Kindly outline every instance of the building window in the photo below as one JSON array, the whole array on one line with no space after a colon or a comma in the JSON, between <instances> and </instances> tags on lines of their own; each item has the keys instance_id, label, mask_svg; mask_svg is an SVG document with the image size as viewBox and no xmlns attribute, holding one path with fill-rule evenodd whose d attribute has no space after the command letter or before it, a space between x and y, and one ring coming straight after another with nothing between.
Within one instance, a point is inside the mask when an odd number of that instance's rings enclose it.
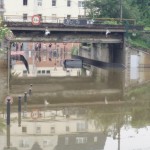
<instances>
[{"instance_id":1,"label":"building window","mask_svg":"<svg viewBox=\"0 0 150 150\"><path fill-rule=\"evenodd\" d=\"M69 132L70 130L69 126L66 126L66 132Z\"/></svg>"},{"instance_id":2,"label":"building window","mask_svg":"<svg viewBox=\"0 0 150 150\"><path fill-rule=\"evenodd\" d=\"M42 20L42 14L37 14L40 18L41 22Z\"/></svg>"},{"instance_id":3,"label":"building window","mask_svg":"<svg viewBox=\"0 0 150 150\"><path fill-rule=\"evenodd\" d=\"M55 133L55 127L51 127L51 133Z\"/></svg>"},{"instance_id":4,"label":"building window","mask_svg":"<svg viewBox=\"0 0 150 150\"><path fill-rule=\"evenodd\" d=\"M56 0L52 0L52 6L56 6Z\"/></svg>"},{"instance_id":5,"label":"building window","mask_svg":"<svg viewBox=\"0 0 150 150\"><path fill-rule=\"evenodd\" d=\"M56 14L52 14L52 20L56 20L57 18Z\"/></svg>"},{"instance_id":6,"label":"building window","mask_svg":"<svg viewBox=\"0 0 150 150\"><path fill-rule=\"evenodd\" d=\"M23 0L23 5L27 5L28 4L28 0Z\"/></svg>"},{"instance_id":7,"label":"building window","mask_svg":"<svg viewBox=\"0 0 150 150\"><path fill-rule=\"evenodd\" d=\"M27 133L27 127L22 127L22 133Z\"/></svg>"},{"instance_id":8,"label":"building window","mask_svg":"<svg viewBox=\"0 0 150 150\"><path fill-rule=\"evenodd\" d=\"M94 137L94 142L97 142L98 140L97 136Z\"/></svg>"},{"instance_id":9,"label":"building window","mask_svg":"<svg viewBox=\"0 0 150 150\"><path fill-rule=\"evenodd\" d=\"M87 131L88 127L88 124L85 122L78 122L77 125L77 131L79 132L83 131Z\"/></svg>"},{"instance_id":10,"label":"building window","mask_svg":"<svg viewBox=\"0 0 150 150\"><path fill-rule=\"evenodd\" d=\"M87 137L76 137L76 143L78 144L82 144L87 143Z\"/></svg>"},{"instance_id":11,"label":"building window","mask_svg":"<svg viewBox=\"0 0 150 150\"><path fill-rule=\"evenodd\" d=\"M37 6L42 6L42 0L37 0Z\"/></svg>"},{"instance_id":12,"label":"building window","mask_svg":"<svg viewBox=\"0 0 150 150\"><path fill-rule=\"evenodd\" d=\"M42 70L42 74L45 74L45 70Z\"/></svg>"},{"instance_id":13,"label":"building window","mask_svg":"<svg viewBox=\"0 0 150 150\"><path fill-rule=\"evenodd\" d=\"M84 16L82 15L78 15L78 19L84 18Z\"/></svg>"},{"instance_id":14,"label":"building window","mask_svg":"<svg viewBox=\"0 0 150 150\"><path fill-rule=\"evenodd\" d=\"M50 70L47 70L46 73L49 74L50 74Z\"/></svg>"},{"instance_id":15,"label":"building window","mask_svg":"<svg viewBox=\"0 0 150 150\"><path fill-rule=\"evenodd\" d=\"M71 5L71 0L67 0L67 6L70 7Z\"/></svg>"},{"instance_id":16,"label":"building window","mask_svg":"<svg viewBox=\"0 0 150 150\"><path fill-rule=\"evenodd\" d=\"M41 127L36 127L36 132L37 134L41 133Z\"/></svg>"},{"instance_id":17,"label":"building window","mask_svg":"<svg viewBox=\"0 0 150 150\"><path fill-rule=\"evenodd\" d=\"M43 143L43 147L47 147L49 145L49 141L48 140L44 140Z\"/></svg>"},{"instance_id":18,"label":"building window","mask_svg":"<svg viewBox=\"0 0 150 150\"><path fill-rule=\"evenodd\" d=\"M24 21L27 20L27 14L23 14L23 19Z\"/></svg>"},{"instance_id":19,"label":"building window","mask_svg":"<svg viewBox=\"0 0 150 150\"><path fill-rule=\"evenodd\" d=\"M23 70L23 76L27 76L27 70Z\"/></svg>"},{"instance_id":20,"label":"building window","mask_svg":"<svg viewBox=\"0 0 150 150\"><path fill-rule=\"evenodd\" d=\"M19 143L19 147L24 148L29 148L29 142L25 140L20 140Z\"/></svg>"},{"instance_id":21,"label":"building window","mask_svg":"<svg viewBox=\"0 0 150 150\"><path fill-rule=\"evenodd\" d=\"M69 143L69 137L65 137L65 145L68 145Z\"/></svg>"},{"instance_id":22,"label":"building window","mask_svg":"<svg viewBox=\"0 0 150 150\"><path fill-rule=\"evenodd\" d=\"M78 1L78 7L84 7L84 1Z\"/></svg>"},{"instance_id":23,"label":"building window","mask_svg":"<svg viewBox=\"0 0 150 150\"><path fill-rule=\"evenodd\" d=\"M41 70L39 70L38 69L37 74L41 74Z\"/></svg>"},{"instance_id":24,"label":"building window","mask_svg":"<svg viewBox=\"0 0 150 150\"><path fill-rule=\"evenodd\" d=\"M3 9L4 8L4 4L3 0L0 0L0 8Z\"/></svg>"},{"instance_id":25,"label":"building window","mask_svg":"<svg viewBox=\"0 0 150 150\"><path fill-rule=\"evenodd\" d=\"M71 17L71 15L67 15L67 19L70 19Z\"/></svg>"}]
</instances>

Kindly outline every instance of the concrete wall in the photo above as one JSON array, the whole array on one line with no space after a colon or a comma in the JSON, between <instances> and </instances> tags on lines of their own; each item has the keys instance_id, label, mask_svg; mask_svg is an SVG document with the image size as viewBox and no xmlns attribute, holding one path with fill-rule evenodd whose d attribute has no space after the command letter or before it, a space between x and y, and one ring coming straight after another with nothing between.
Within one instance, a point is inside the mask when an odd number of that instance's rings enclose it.
<instances>
[{"instance_id":1,"label":"concrete wall","mask_svg":"<svg viewBox=\"0 0 150 150\"><path fill-rule=\"evenodd\" d=\"M88 46L81 46L80 48L79 55L87 58L101 61L108 62L109 62L109 49L108 44L100 43L95 43L93 44L88 44ZM102 68L97 69L93 66L91 66L91 71L93 74L96 80L96 82L102 82L106 83L108 80L108 74L109 74L107 70L100 69Z\"/></svg>"},{"instance_id":2,"label":"concrete wall","mask_svg":"<svg viewBox=\"0 0 150 150\"><path fill-rule=\"evenodd\" d=\"M147 67L150 67L150 53L145 52L138 49L136 49L128 46L125 48L126 54L126 68L127 68L125 72L125 87L133 86L137 86L141 84L145 83L145 81L149 81L150 79L150 75L148 70L147 72Z\"/></svg>"}]
</instances>

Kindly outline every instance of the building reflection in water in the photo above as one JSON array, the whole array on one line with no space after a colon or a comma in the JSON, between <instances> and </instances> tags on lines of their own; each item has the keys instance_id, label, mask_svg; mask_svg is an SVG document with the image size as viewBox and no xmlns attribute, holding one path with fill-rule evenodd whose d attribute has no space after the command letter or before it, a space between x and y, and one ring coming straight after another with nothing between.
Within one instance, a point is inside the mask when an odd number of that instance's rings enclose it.
<instances>
[{"instance_id":1,"label":"building reflection in water","mask_svg":"<svg viewBox=\"0 0 150 150\"><path fill-rule=\"evenodd\" d=\"M45 150L49 149L52 150L64 150L62 149L75 150L79 149L86 150L95 150L99 149L110 150L114 149L119 150L147 148L147 150L150 146L149 142L150 132L150 127L146 125L149 123L149 116L148 112L150 108L146 104L140 104L135 105L129 104L115 104L107 105L105 104L103 105L84 106L68 107L63 106L59 107L48 107L46 108L42 105L35 109L34 106L30 106L26 115L26 118L22 118L22 122L21 127L18 127L16 107L14 105L13 111L11 114L11 135L7 140L11 139L10 144L10 148L25 149L23 148L34 150L34 149ZM1 143L0 148L2 149L6 149L5 145L8 141L4 142L5 133L1 133L0 138ZM141 117L145 117L144 118L141 123L139 120L140 118L136 116L142 112ZM146 105L147 107L147 111L144 111Z\"/></svg>"},{"instance_id":2,"label":"building reflection in water","mask_svg":"<svg viewBox=\"0 0 150 150\"><path fill-rule=\"evenodd\" d=\"M34 86L32 100L27 101L26 96L24 98L24 110L21 114L22 119L21 122L21 127L18 127L18 115L14 100L14 108L11 114L11 127L7 130L7 134L11 128L11 136L10 147L16 149L24 149L61 150L75 150L79 149L86 150L98 150L96 149L113 150L146 149L150 149L150 145L148 141L150 137L149 116L149 103L145 102L143 97L144 103L127 103L130 101L122 101L122 95L124 95L124 89L134 85L138 85L150 77L148 76L144 76L144 72L138 71L133 72L130 70L121 71L113 70L105 70L92 67L80 70L80 73L76 72L68 75L66 69L64 75L59 69L59 65L62 66L63 57L67 58L67 45L65 45L65 56L63 53L64 48L55 44L53 49L53 44L48 46L43 44L34 43L29 51L23 50L26 57L32 63L28 66L32 70L30 75L37 77L31 81L34 82ZM11 93L17 96L27 90L25 84L31 83L30 79L16 78L11 83ZM28 76L27 72L25 72L19 62L14 61L12 64L12 72L16 73L16 77ZM71 102L93 102L88 105L78 103L78 107L71 107L63 105L58 107L55 103L57 99L58 102L70 102L70 98L74 99ZM0 133L0 148L5 150L6 145L9 145L9 133L6 142L6 133ZM71 78L51 78L60 74L64 76L79 76L73 79ZM45 60L49 63L46 69L41 68ZM46 52L44 46L50 49L49 53ZM54 74L52 73L57 70L59 74ZM28 46L24 43L23 49ZM94 104L94 101L102 103ZM4 120L7 119L2 116L0 117ZM50 78L46 78L47 75L52 77ZM41 46L43 46L43 50L41 52ZM132 75L139 73L137 76ZM53 63L53 67L49 65ZM59 101L63 99L65 101ZM50 68L50 70L45 70Z\"/></svg>"},{"instance_id":3,"label":"building reflection in water","mask_svg":"<svg viewBox=\"0 0 150 150\"><path fill-rule=\"evenodd\" d=\"M14 74L20 77L24 77L26 76L30 77L43 76L77 76L80 71L81 73L81 69L80 68L64 69L63 65L63 61L66 59L71 59L71 53L74 51L75 47L77 51L79 48L79 43L42 43L28 42L24 42L22 48L22 43L12 43L11 48L11 53L13 56L13 58L11 61L11 67L12 65L11 71L14 76ZM15 56L15 54L20 54L24 56L28 63L29 67L29 74L27 70L27 69L24 64L24 63L19 60L19 58L17 59L14 58ZM17 58L19 56L17 55L16 55ZM16 46L17 44L17 48L16 50Z\"/></svg>"}]
</instances>

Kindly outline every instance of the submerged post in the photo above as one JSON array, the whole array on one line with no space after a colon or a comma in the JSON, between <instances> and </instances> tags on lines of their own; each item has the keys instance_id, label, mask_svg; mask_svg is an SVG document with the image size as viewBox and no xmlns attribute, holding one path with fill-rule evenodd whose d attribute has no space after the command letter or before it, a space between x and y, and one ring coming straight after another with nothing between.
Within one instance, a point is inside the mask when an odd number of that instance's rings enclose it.
<instances>
[{"instance_id":1,"label":"submerged post","mask_svg":"<svg viewBox=\"0 0 150 150\"><path fill-rule=\"evenodd\" d=\"M7 148L10 148L10 98L7 98L7 121L6 119L7 125L7 140L6 138L7 142Z\"/></svg>"},{"instance_id":2,"label":"submerged post","mask_svg":"<svg viewBox=\"0 0 150 150\"><path fill-rule=\"evenodd\" d=\"M18 99L18 125L20 128L21 124L21 96L19 96Z\"/></svg>"}]
</instances>

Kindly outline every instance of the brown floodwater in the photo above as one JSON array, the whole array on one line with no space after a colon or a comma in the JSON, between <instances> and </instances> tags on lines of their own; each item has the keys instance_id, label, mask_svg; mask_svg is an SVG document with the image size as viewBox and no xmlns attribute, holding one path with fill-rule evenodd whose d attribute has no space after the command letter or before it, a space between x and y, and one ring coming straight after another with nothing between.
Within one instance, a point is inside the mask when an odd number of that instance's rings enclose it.
<instances>
[{"instance_id":1,"label":"brown floodwater","mask_svg":"<svg viewBox=\"0 0 150 150\"><path fill-rule=\"evenodd\" d=\"M1 100L0 115L0 150L10 149L15 150L20 150L24 149L29 150L104 150L146 150L150 149L150 145L149 141L150 137L150 117L149 113L150 109L149 89L150 69L113 70L94 69L90 76L85 75L73 77L69 76L63 77L49 77L45 76L35 77L23 77L11 76L10 81L10 91L9 95L13 98L13 102L11 98L11 105L9 102L5 102L5 98L7 95L7 70L0 68L0 96ZM24 92L27 92L26 98Z\"/></svg>"}]
</instances>

